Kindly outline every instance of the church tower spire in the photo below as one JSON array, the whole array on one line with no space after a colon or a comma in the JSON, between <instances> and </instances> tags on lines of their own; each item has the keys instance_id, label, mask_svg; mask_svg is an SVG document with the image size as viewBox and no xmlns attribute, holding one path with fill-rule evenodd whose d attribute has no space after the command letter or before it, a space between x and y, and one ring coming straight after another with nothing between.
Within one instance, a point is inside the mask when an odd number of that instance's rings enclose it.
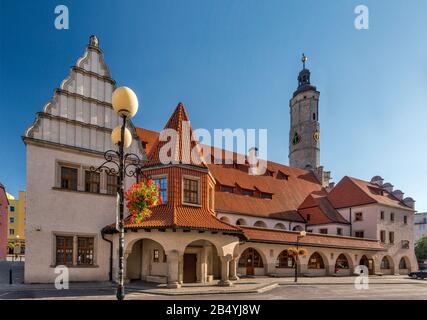
<instances>
[{"instance_id":1,"label":"church tower spire","mask_svg":"<svg viewBox=\"0 0 427 320\"><path fill-rule=\"evenodd\" d=\"M320 166L320 125L318 119L318 105L320 92L318 92L315 86L311 85L310 78L310 71L306 68L307 56L302 53L302 60L303 67L298 76L298 86L290 102L290 116L289 153L289 163L291 167L297 167L302 169L315 170Z\"/></svg>"}]
</instances>

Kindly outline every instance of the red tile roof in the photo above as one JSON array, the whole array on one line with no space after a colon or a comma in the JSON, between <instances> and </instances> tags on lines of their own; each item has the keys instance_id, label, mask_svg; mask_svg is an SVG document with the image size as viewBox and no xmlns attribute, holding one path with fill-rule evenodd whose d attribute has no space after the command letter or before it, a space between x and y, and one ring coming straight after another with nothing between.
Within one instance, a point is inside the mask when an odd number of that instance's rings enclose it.
<instances>
[{"instance_id":1,"label":"red tile roof","mask_svg":"<svg viewBox=\"0 0 427 320\"><path fill-rule=\"evenodd\" d=\"M351 177L345 176L331 191L328 195L329 200L335 208L341 208L377 203L402 209L412 210L401 201L381 187L375 184Z\"/></svg>"},{"instance_id":2,"label":"red tile roof","mask_svg":"<svg viewBox=\"0 0 427 320\"><path fill-rule=\"evenodd\" d=\"M314 192L307 197L300 206L299 209L300 214L306 219L309 225L314 225L334 223L343 224L350 224L333 206L327 198L327 192ZM310 219L308 219L308 215L310 215Z\"/></svg>"},{"instance_id":3,"label":"red tile roof","mask_svg":"<svg viewBox=\"0 0 427 320\"><path fill-rule=\"evenodd\" d=\"M193 139L193 129L189 121L189 118L182 103L179 103L159 136L155 141L147 157L147 166L159 165L166 164L161 161L161 151L164 146L168 144L168 146L173 142L172 138L167 136L170 130L164 130L167 129L173 129L176 135L174 150L171 150L171 154L167 155L171 160L171 163L184 163L206 168L205 162L200 152L198 142ZM188 123L189 127L186 131L183 123ZM191 154L193 150L198 150L195 154ZM167 151L167 147L163 149ZM190 144L187 147L186 143ZM166 136L162 136L163 133Z\"/></svg>"},{"instance_id":4,"label":"red tile roof","mask_svg":"<svg viewBox=\"0 0 427 320\"><path fill-rule=\"evenodd\" d=\"M349 237L326 235L307 233L305 237L299 239L299 243L300 245L325 247L357 249L368 250L384 250L378 240L364 239ZM250 227L241 227L248 241L262 242L281 243L295 245L296 243L296 238L299 232L287 231L272 229L266 229Z\"/></svg>"},{"instance_id":5,"label":"red tile roof","mask_svg":"<svg viewBox=\"0 0 427 320\"><path fill-rule=\"evenodd\" d=\"M158 132L142 128L136 128L136 132L141 141L147 155L149 153L153 145L158 138L159 137L159 133Z\"/></svg>"}]
</instances>

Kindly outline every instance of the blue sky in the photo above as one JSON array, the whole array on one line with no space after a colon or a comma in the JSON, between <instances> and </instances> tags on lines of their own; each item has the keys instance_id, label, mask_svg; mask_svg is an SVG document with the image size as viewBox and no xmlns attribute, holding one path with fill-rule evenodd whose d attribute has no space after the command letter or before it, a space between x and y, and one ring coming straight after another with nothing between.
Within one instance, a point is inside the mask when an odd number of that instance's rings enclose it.
<instances>
[{"instance_id":1,"label":"blue sky","mask_svg":"<svg viewBox=\"0 0 427 320\"><path fill-rule=\"evenodd\" d=\"M288 163L289 100L297 84L296 77L301 67L300 56L303 51L310 57L308 65L312 73L312 82L320 90L321 162L337 181L346 174L366 180L378 174L416 200L418 210L427 211L427 132L426 128L427 106L427 0L402 1L374 0L353 1L349 0L257 0L107 1L30 1L0 0L0 135L2 139L0 167L0 180L13 195L25 188L25 147L20 137L34 119L36 112L40 111L83 52L89 36L94 33L99 37L106 61L119 85L127 85L135 90L140 100L140 110L134 121L137 126L160 131L179 100L184 103L195 128L268 128L269 160ZM354 29L354 8L359 4L368 5L370 15L370 30ZM70 15L70 30L54 29L54 8L60 4L68 5Z\"/></svg>"}]
</instances>

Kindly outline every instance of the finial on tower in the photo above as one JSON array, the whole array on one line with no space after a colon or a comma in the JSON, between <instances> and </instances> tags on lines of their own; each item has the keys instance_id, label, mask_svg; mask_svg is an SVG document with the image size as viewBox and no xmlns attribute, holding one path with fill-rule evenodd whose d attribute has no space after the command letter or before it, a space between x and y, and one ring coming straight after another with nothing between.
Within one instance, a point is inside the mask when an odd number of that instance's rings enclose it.
<instances>
[{"instance_id":1,"label":"finial on tower","mask_svg":"<svg viewBox=\"0 0 427 320\"><path fill-rule=\"evenodd\" d=\"M89 46L95 47L99 47L99 42L98 38L94 35L91 35L90 37Z\"/></svg>"},{"instance_id":2,"label":"finial on tower","mask_svg":"<svg viewBox=\"0 0 427 320\"><path fill-rule=\"evenodd\" d=\"M305 64L308 59L307 55L306 57L304 53L302 53L302 57L301 60L303 64L303 69L305 69Z\"/></svg>"}]
</instances>

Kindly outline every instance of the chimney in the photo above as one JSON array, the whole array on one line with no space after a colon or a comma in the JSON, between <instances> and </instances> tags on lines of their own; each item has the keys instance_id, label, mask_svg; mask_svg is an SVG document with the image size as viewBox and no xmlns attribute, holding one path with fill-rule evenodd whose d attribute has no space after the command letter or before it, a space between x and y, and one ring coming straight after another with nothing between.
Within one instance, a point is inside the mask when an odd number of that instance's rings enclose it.
<instances>
[{"instance_id":1,"label":"chimney","mask_svg":"<svg viewBox=\"0 0 427 320\"><path fill-rule=\"evenodd\" d=\"M403 200L403 197L404 193L400 190L396 190L392 192L393 196L394 196L401 201Z\"/></svg>"},{"instance_id":2,"label":"chimney","mask_svg":"<svg viewBox=\"0 0 427 320\"><path fill-rule=\"evenodd\" d=\"M407 206L413 209L415 209L415 201L414 199L410 197L407 197L403 199L403 203Z\"/></svg>"},{"instance_id":3,"label":"chimney","mask_svg":"<svg viewBox=\"0 0 427 320\"><path fill-rule=\"evenodd\" d=\"M390 183L386 182L388 183L383 184L382 187L389 193L393 193L393 188L394 186Z\"/></svg>"},{"instance_id":4,"label":"chimney","mask_svg":"<svg viewBox=\"0 0 427 320\"><path fill-rule=\"evenodd\" d=\"M378 176L374 176L371 180L370 183L375 184L379 186L382 186L384 179L380 176L376 175Z\"/></svg>"}]
</instances>

